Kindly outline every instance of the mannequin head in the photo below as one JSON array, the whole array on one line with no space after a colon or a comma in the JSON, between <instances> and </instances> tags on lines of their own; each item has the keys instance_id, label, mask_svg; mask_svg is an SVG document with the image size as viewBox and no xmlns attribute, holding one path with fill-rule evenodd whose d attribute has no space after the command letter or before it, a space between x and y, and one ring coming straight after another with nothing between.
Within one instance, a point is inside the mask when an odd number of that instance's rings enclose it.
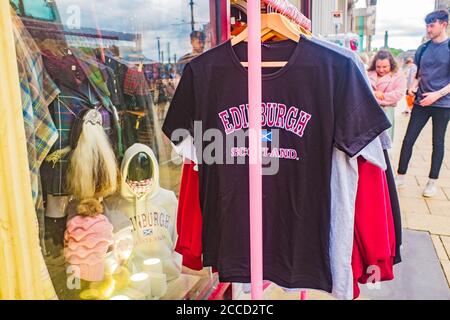
<instances>
[{"instance_id":1,"label":"mannequin head","mask_svg":"<svg viewBox=\"0 0 450 320\"><path fill-rule=\"evenodd\" d=\"M152 178L153 174L153 165L150 156L144 152L140 152L134 156L131 160L129 165L128 170L127 180L136 181L140 181Z\"/></svg>"},{"instance_id":2,"label":"mannequin head","mask_svg":"<svg viewBox=\"0 0 450 320\"><path fill-rule=\"evenodd\" d=\"M151 158L146 152L140 152L134 156L129 163L126 181L135 194L140 197L146 194L150 191L152 185L153 171L153 163Z\"/></svg>"}]
</instances>

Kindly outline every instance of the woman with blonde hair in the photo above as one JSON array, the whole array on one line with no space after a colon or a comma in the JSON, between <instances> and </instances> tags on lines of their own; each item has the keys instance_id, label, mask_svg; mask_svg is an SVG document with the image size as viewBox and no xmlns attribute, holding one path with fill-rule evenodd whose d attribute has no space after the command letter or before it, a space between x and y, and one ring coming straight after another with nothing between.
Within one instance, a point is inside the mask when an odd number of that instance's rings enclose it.
<instances>
[{"instance_id":1,"label":"woman with blonde hair","mask_svg":"<svg viewBox=\"0 0 450 320\"><path fill-rule=\"evenodd\" d=\"M368 70L369 77L374 94L379 104L383 109L391 122L392 126L388 132L393 142L394 137L394 128L395 108L397 104L403 97L406 91L406 79L403 72L399 71L398 65L391 53L386 50L380 50L374 57Z\"/></svg>"}]
</instances>

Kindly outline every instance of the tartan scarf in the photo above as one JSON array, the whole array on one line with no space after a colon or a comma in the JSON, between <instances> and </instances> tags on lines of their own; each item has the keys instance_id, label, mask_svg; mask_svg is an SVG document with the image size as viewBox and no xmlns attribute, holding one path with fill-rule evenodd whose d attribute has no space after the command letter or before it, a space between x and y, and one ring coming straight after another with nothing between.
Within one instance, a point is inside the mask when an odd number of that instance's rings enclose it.
<instances>
[{"instance_id":1,"label":"tartan scarf","mask_svg":"<svg viewBox=\"0 0 450 320\"><path fill-rule=\"evenodd\" d=\"M39 169L43 161L58 137L58 132L50 114L49 106L59 93L59 89L50 77L45 70L41 54L39 49L29 33L18 16L14 14L13 19L13 28L18 65L25 133L27 141L28 158L31 180L33 201L37 204L40 192L39 183Z\"/></svg>"},{"instance_id":2,"label":"tartan scarf","mask_svg":"<svg viewBox=\"0 0 450 320\"><path fill-rule=\"evenodd\" d=\"M153 179L149 178L151 179L147 179L139 181L127 180L126 182L137 196L139 198L149 193L153 185Z\"/></svg>"},{"instance_id":3,"label":"tartan scarf","mask_svg":"<svg viewBox=\"0 0 450 320\"><path fill-rule=\"evenodd\" d=\"M126 73L124 80L124 93L128 95L149 95L150 91L144 72L141 72L133 68L129 68Z\"/></svg>"}]
</instances>

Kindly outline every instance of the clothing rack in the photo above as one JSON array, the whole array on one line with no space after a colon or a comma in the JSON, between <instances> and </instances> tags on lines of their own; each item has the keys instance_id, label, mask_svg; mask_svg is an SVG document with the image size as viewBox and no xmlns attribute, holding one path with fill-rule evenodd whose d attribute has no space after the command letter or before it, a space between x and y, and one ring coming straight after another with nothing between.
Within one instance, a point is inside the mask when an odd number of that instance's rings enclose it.
<instances>
[{"instance_id":1,"label":"clothing rack","mask_svg":"<svg viewBox=\"0 0 450 320\"><path fill-rule=\"evenodd\" d=\"M261 56L261 46L260 42L261 34L261 20L260 16L261 8L261 3L257 0L249 0L247 4L248 42L248 85L249 107L249 184L250 206L250 253L251 275L251 296L252 300L263 300L263 236L262 231L263 227L262 220L262 170L261 119L262 85Z\"/></svg>"},{"instance_id":2,"label":"clothing rack","mask_svg":"<svg viewBox=\"0 0 450 320\"><path fill-rule=\"evenodd\" d=\"M261 36L261 2L257 0L249 0L247 4L248 44L248 85L249 107L249 184L250 206L250 253L251 275L251 296L252 300L263 300L263 233L262 210L262 171L261 118L262 89ZM285 15L309 30L311 29L311 22L286 0L264 0L262 1L280 13ZM301 301L306 299L306 291L301 291L300 297Z\"/></svg>"},{"instance_id":3,"label":"clothing rack","mask_svg":"<svg viewBox=\"0 0 450 320\"><path fill-rule=\"evenodd\" d=\"M264 3L274 9L278 12L290 19L294 22L301 26L311 32L311 20L302 14L298 8L289 2L285 0L263 0Z\"/></svg>"}]
</instances>

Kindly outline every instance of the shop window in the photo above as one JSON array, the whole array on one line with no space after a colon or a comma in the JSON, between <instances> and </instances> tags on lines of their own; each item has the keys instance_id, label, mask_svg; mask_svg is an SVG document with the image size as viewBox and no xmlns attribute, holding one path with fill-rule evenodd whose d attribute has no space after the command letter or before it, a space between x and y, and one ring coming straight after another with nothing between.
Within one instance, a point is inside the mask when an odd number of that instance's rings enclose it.
<instances>
[{"instance_id":1,"label":"shop window","mask_svg":"<svg viewBox=\"0 0 450 320\"><path fill-rule=\"evenodd\" d=\"M159 298L166 293L167 280L180 278L181 261L179 256L171 256L176 238L176 211L183 159L172 150L172 145L162 132L162 124L185 65L197 55L209 49L216 39L211 38L218 33L211 29L218 17L211 17L211 5L216 1L198 0L193 2L185 0L11 0L11 4L17 14L13 17L25 115L33 195L40 224L42 246L54 285L60 299L107 299L120 292L133 298L148 298L147 291L152 286L152 298ZM84 219L72 220L77 217L103 218L102 212L108 221L98 220L101 236L90 239L76 231L80 224L90 228ZM150 270L165 276L156 276L151 285L142 273ZM122 273L112 280L112 272L123 266ZM156 258L160 261L154 265L147 260ZM121 288L113 286L126 278ZM46 131L38 132L37 122Z\"/></svg>"}]
</instances>

